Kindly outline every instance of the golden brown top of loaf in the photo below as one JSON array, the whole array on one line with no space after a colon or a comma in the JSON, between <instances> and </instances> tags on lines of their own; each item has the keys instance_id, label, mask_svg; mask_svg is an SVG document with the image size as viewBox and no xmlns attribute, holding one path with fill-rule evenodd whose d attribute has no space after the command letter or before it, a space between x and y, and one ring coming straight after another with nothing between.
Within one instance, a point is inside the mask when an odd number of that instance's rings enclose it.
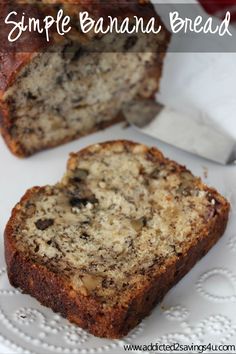
<instances>
[{"instance_id":1,"label":"golden brown top of loaf","mask_svg":"<svg viewBox=\"0 0 236 354\"><path fill-rule=\"evenodd\" d=\"M122 17L135 15L149 18L154 16L161 24L161 21L156 12L152 4L148 1L122 1L118 0L110 2L105 2L101 0L95 2L91 0L15 0L14 3L24 6L25 5L46 5L41 9L47 13L47 5L61 4L66 14L73 16L78 16L79 11L85 10L89 11L90 15L96 18L113 14L117 16L122 15ZM4 51L0 52L0 60L1 64L0 77L0 99L11 84L13 83L22 67L26 66L37 53L47 48L48 44L43 36L37 35L32 36L31 32L26 32L23 39L23 43L27 43L27 48L31 49L22 51L24 45L19 39L14 45L12 50L12 44L4 39ZM12 5L7 2L0 3L0 10L3 17L9 13L9 9ZM168 32L162 23L162 25L166 33L166 37L167 43L169 37ZM53 45L55 41L52 41L49 46ZM28 9L27 13L29 17L30 9Z\"/></svg>"}]
</instances>

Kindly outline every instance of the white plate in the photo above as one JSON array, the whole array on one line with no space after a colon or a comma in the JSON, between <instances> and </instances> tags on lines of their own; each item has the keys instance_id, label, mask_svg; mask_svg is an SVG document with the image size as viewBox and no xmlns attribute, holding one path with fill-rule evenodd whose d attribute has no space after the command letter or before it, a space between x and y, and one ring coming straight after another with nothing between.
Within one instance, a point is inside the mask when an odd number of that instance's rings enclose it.
<instances>
[{"instance_id":1,"label":"white plate","mask_svg":"<svg viewBox=\"0 0 236 354\"><path fill-rule=\"evenodd\" d=\"M0 188L0 232L3 237L4 228L12 208L19 200L27 188L36 185L41 185L54 183L60 179L64 172L69 152L76 151L89 144L105 140L120 139L128 139L159 147L166 155L189 167L195 174L200 176L210 185L215 187L229 199L232 205L232 209L228 226L226 233L214 248L195 266L193 270L168 293L161 304L135 329L123 340L105 340L97 338L74 326L50 310L42 306L30 296L22 294L10 286L6 274L3 253L3 243L2 236L0 245L1 254L0 261L0 353L40 353L54 354L101 353L118 354L125 353L123 346L127 344L147 344L159 342L165 344L175 342L189 344L236 344L236 222L235 218L236 208L236 166L223 167L189 155L141 134L131 128L123 129L122 124L98 133L94 134L61 147L44 152L27 159L21 160L12 156L1 139L0 144L1 179ZM204 176L208 170L208 177Z\"/></svg>"}]
</instances>

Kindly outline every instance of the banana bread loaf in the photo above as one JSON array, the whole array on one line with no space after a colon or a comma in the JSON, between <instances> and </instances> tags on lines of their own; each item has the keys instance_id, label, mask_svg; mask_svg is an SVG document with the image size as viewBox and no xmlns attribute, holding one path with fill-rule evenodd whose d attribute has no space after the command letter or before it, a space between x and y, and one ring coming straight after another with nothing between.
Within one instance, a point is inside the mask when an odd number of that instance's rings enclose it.
<instances>
[{"instance_id":1,"label":"banana bread loaf","mask_svg":"<svg viewBox=\"0 0 236 354\"><path fill-rule=\"evenodd\" d=\"M12 285L35 297L42 303L93 334L100 337L119 338L125 335L144 318L174 284L179 281L214 244L224 232L228 220L229 204L216 190L209 188L182 166L165 158L157 149L125 141L118 141L93 145L71 156L66 174L60 183L53 186L31 188L14 209L5 231L5 253L9 278Z\"/></svg>"},{"instance_id":2,"label":"banana bread loaf","mask_svg":"<svg viewBox=\"0 0 236 354\"><path fill-rule=\"evenodd\" d=\"M161 74L163 58L166 51L170 36L150 3L137 1L131 2L125 2L117 1L116 4L126 4L121 8L122 16L144 15L148 18L155 17L157 23L162 24L163 30L158 34L151 34L147 36L135 35L124 37L115 36L112 42L113 49L107 50L85 50L89 44L90 34L82 38L80 32L73 29L71 37L45 48L45 41L41 37L33 40L29 35L29 39L23 41L31 48L31 52L20 52L15 45L15 52L10 49L0 54L0 96L1 128L2 134L12 152L19 156L28 156L40 150L58 145L110 125L122 119L122 106L135 98L152 98L158 89ZM80 8L90 10L96 18L109 11L108 4L103 1L97 1L95 6L92 1L77 1L72 2L79 12ZM65 0L60 2L68 6L69 1ZM69 13L73 11L74 7L66 8ZM96 41L106 40L106 35ZM120 14L118 6L116 13ZM111 9L115 6L112 2ZM148 51L149 46L153 49Z\"/></svg>"}]
</instances>

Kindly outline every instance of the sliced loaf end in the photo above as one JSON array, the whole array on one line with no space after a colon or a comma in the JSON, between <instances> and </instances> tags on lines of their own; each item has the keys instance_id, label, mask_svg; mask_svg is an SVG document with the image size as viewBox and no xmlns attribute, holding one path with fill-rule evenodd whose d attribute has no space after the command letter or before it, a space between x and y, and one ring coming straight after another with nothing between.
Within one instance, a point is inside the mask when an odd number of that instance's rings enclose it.
<instances>
[{"instance_id":1,"label":"sliced loaf end","mask_svg":"<svg viewBox=\"0 0 236 354\"><path fill-rule=\"evenodd\" d=\"M11 284L34 296L43 304L59 312L65 317L94 334L101 337L118 338L125 335L146 316L172 286L187 273L200 258L205 255L223 233L227 224L229 204L219 193L203 184L200 179L195 177L184 167L165 158L157 149L126 141L115 141L91 146L70 157L66 174L60 183L54 186L38 187L30 189L14 209L5 232L5 248L8 273Z\"/></svg>"}]
</instances>

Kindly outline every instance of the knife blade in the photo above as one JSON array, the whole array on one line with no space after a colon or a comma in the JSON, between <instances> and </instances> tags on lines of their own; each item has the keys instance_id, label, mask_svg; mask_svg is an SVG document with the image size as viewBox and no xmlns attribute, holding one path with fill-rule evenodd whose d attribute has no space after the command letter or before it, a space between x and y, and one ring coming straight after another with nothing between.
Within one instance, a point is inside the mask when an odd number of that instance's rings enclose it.
<instances>
[{"instance_id":1,"label":"knife blade","mask_svg":"<svg viewBox=\"0 0 236 354\"><path fill-rule=\"evenodd\" d=\"M138 100L130 103L124 107L123 113L128 122L141 132L190 153L223 165L235 163L236 159L236 141L229 135L225 132L221 131L215 124L205 117L193 117L176 111L168 107L163 106L153 100Z\"/></svg>"}]
</instances>

